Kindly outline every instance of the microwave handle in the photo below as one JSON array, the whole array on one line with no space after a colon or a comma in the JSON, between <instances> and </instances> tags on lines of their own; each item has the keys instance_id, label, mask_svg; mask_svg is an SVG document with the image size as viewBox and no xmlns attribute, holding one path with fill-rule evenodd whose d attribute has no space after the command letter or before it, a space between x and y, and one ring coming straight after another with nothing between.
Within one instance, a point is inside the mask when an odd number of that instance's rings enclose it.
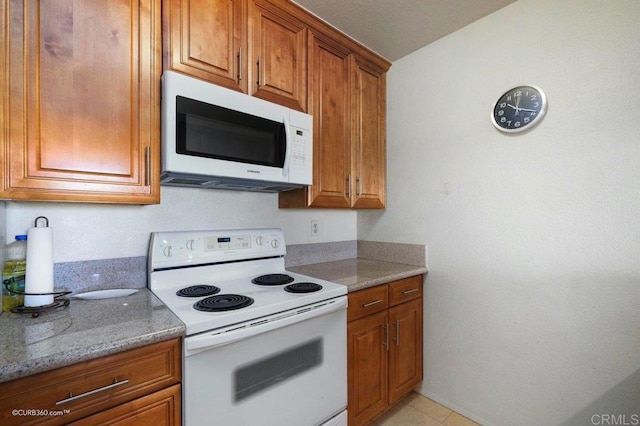
<instances>
[{"instance_id":1,"label":"microwave handle","mask_svg":"<svg viewBox=\"0 0 640 426\"><path fill-rule=\"evenodd\" d=\"M283 123L285 127L285 135L286 141L285 154L285 158L282 170L282 176L287 177L289 173L289 167L291 155L292 143L290 131L289 120L286 114L283 118Z\"/></svg>"}]
</instances>

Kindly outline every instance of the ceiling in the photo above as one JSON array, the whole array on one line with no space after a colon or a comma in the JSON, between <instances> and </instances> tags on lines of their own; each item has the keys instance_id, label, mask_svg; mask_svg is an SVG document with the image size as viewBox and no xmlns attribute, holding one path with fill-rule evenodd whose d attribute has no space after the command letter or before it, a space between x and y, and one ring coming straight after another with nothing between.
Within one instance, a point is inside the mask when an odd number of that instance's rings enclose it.
<instances>
[{"instance_id":1,"label":"ceiling","mask_svg":"<svg viewBox=\"0 0 640 426\"><path fill-rule=\"evenodd\" d=\"M477 20L515 1L515 0L342 0L293 0L298 4L369 48L392 62Z\"/></svg>"}]
</instances>

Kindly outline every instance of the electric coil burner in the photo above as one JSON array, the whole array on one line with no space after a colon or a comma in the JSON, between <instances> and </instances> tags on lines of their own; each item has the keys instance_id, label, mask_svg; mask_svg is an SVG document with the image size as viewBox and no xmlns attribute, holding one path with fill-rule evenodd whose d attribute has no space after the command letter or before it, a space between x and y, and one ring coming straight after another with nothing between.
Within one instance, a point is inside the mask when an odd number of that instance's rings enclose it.
<instances>
[{"instance_id":1,"label":"electric coil burner","mask_svg":"<svg viewBox=\"0 0 640 426\"><path fill-rule=\"evenodd\" d=\"M199 297L210 296L218 293L221 291L218 287L210 285L194 285L178 290L176 293L177 296L184 297Z\"/></svg>"},{"instance_id":2,"label":"electric coil burner","mask_svg":"<svg viewBox=\"0 0 640 426\"><path fill-rule=\"evenodd\" d=\"M283 274L266 274L268 275L263 275L255 278L251 280L251 282L258 285L269 286L274 286L286 284L293 282L294 278L289 275Z\"/></svg>"},{"instance_id":3,"label":"electric coil burner","mask_svg":"<svg viewBox=\"0 0 640 426\"><path fill-rule=\"evenodd\" d=\"M247 296L232 294L222 294L205 298L197 302L193 305L196 310L210 312L220 312L241 309L251 305L255 302L253 299Z\"/></svg>"},{"instance_id":4,"label":"electric coil burner","mask_svg":"<svg viewBox=\"0 0 640 426\"><path fill-rule=\"evenodd\" d=\"M217 424L225 425L234 424L272 426L290 424L293 417L299 425L347 426L347 339L346 332L347 288L342 285L288 271L285 266L286 245L281 229L249 229L162 232L152 233L149 245L148 285L150 290L184 323L186 336L182 340L182 425L197 426L211 423L211 408L215 407ZM308 404L291 404L291 395L303 395Z\"/></svg>"},{"instance_id":5,"label":"electric coil burner","mask_svg":"<svg viewBox=\"0 0 640 426\"><path fill-rule=\"evenodd\" d=\"M283 289L286 291L292 293L309 293L318 291L322 290L322 286L316 283L308 282L303 282L299 283L296 283L288 285Z\"/></svg>"}]
</instances>

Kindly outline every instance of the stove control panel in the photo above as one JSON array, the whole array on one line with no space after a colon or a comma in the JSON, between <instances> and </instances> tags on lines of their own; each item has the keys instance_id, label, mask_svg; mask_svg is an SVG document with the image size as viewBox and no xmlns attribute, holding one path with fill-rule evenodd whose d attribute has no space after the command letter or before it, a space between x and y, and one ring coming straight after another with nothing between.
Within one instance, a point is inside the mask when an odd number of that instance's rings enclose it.
<instances>
[{"instance_id":1,"label":"stove control panel","mask_svg":"<svg viewBox=\"0 0 640 426\"><path fill-rule=\"evenodd\" d=\"M149 249L149 265L151 270L192 265L226 262L237 260L255 259L263 257L285 256L286 250L282 230L278 229L261 228L255 229L196 231L155 232L151 234L151 239Z\"/></svg>"},{"instance_id":2,"label":"stove control panel","mask_svg":"<svg viewBox=\"0 0 640 426\"><path fill-rule=\"evenodd\" d=\"M251 235L231 235L229 236L213 236L204 238L204 251L210 251L243 250L247 249L251 249L252 243Z\"/></svg>"}]
</instances>

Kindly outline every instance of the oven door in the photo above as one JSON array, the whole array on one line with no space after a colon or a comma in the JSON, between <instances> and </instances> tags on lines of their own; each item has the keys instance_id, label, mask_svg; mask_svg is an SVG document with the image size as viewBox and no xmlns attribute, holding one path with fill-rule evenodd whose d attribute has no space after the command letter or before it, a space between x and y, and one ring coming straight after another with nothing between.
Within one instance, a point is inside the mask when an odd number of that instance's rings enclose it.
<instances>
[{"instance_id":1,"label":"oven door","mask_svg":"<svg viewBox=\"0 0 640 426\"><path fill-rule=\"evenodd\" d=\"M208 332L184 338L183 412L184 422L187 426L210 424L216 425L279 426L289 424L294 420L296 425L347 424L335 419L344 419L347 401L346 332L346 314L347 298L344 296L226 328L222 331Z\"/></svg>"}]
</instances>

